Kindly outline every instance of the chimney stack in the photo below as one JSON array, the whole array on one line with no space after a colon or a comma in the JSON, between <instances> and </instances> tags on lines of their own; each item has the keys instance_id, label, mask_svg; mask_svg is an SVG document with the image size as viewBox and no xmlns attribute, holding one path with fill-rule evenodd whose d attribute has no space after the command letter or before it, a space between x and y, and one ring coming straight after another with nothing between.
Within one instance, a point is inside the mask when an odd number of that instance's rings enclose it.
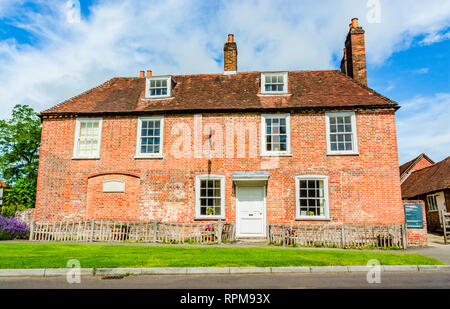
<instances>
[{"instance_id":1,"label":"chimney stack","mask_svg":"<svg viewBox=\"0 0 450 309\"><path fill-rule=\"evenodd\" d=\"M350 29L345 42L344 54L341 63L341 71L348 76L352 78L359 83L367 87L366 59L365 50L364 29L360 27L358 22L358 18L353 18L351 24L349 25Z\"/></svg>"},{"instance_id":2,"label":"chimney stack","mask_svg":"<svg viewBox=\"0 0 450 309\"><path fill-rule=\"evenodd\" d=\"M224 44L224 74L235 74L237 71L237 46L235 42L234 41L234 35L232 34L228 34L228 42Z\"/></svg>"},{"instance_id":3,"label":"chimney stack","mask_svg":"<svg viewBox=\"0 0 450 309\"><path fill-rule=\"evenodd\" d=\"M144 71L140 71L140 78L144 78L145 76L145 72Z\"/></svg>"}]
</instances>

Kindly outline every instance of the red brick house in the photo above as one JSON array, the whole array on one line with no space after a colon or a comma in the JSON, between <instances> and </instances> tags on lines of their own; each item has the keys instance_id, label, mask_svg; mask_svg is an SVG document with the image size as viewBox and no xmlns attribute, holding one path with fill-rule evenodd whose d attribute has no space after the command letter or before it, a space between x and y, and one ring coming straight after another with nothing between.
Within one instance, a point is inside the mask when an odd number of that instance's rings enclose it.
<instances>
[{"instance_id":1,"label":"red brick house","mask_svg":"<svg viewBox=\"0 0 450 309\"><path fill-rule=\"evenodd\" d=\"M409 173L409 176L401 183L402 197L407 200L421 200L425 202L425 206L428 229L432 231L435 230L440 229L442 221L441 215L441 211L450 212L450 157L447 158L437 163L421 168Z\"/></svg>"},{"instance_id":2,"label":"red brick house","mask_svg":"<svg viewBox=\"0 0 450 309\"><path fill-rule=\"evenodd\" d=\"M237 46L231 34L224 46L224 74L210 74L153 76L151 71L141 72L139 77L117 77L41 113L43 124L36 207L36 220L120 219L127 220L157 220L182 222L205 221L221 219L236 223L238 236L265 236L265 223L403 224L404 218L398 170L395 112L398 104L367 87L364 32L354 18L346 40L341 70L264 72L237 72Z\"/></svg>"}]
</instances>

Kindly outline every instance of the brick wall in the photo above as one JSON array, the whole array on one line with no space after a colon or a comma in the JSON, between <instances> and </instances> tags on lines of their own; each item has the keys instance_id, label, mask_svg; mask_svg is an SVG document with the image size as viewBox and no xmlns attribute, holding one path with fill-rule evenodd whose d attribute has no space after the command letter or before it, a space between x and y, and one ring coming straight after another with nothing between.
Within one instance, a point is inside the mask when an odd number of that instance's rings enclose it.
<instances>
[{"instance_id":1,"label":"brick wall","mask_svg":"<svg viewBox=\"0 0 450 309\"><path fill-rule=\"evenodd\" d=\"M100 160L73 160L75 118L44 119L39 167L36 210L36 220L74 220L91 218L137 218L141 220L153 220L192 222L195 218L195 176L210 173L226 176L226 220L235 221L235 191L232 180L232 171L252 171L265 170L271 172L267 187L267 222L272 223L295 223L295 176L308 174L313 175L325 175L329 177L329 202L331 222L351 224L404 224L398 169L395 117L393 111L370 111L358 110L356 116L359 150L360 154L351 156L326 156L325 113L291 113L291 140L292 156L276 158L260 158L260 113L237 114L204 114L202 120L206 136L200 137L205 144L210 126L214 127L214 146L218 140L231 141L224 128L234 125L237 132L247 128L255 128L245 138L245 143L236 138L232 147L225 147L226 157L194 158L195 150L191 142L194 135L194 115L166 115L164 122L164 159L135 159L138 117L103 117L103 123ZM106 178L123 174L136 176L123 176L127 187L132 189L128 196L112 193L99 193L100 183ZM246 156L240 150L241 144L245 144ZM250 158L247 153L256 148L256 153ZM183 135L189 143L179 142ZM325 223L320 221L307 223ZM98 174L105 176L91 177Z\"/></svg>"},{"instance_id":2,"label":"brick wall","mask_svg":"<svg viewBox=\"0 0 450 309\"><path fill-rule=\"evenodd\" d=\"M422 209L423 223L424 225L422 229L412 228L407 228L408 246L409 247L425 246L428 244L427 221L425 206L424 202L421 200L405 200L404 199L403 204L418 204L422 205Z\"/></svg>"}]
</instances>

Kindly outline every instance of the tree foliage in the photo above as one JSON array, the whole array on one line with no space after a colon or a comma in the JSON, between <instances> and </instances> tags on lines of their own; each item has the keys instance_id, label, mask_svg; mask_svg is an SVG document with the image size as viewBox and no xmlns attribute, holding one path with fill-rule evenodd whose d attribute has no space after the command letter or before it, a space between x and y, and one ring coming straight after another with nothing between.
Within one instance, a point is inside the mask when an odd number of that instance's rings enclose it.
<instances>
[{"instance_id":1,"label":"tree foliage","mask_svg":"<svg viewBox=\"0 0 450 309\"><path fill-rule=\"evenodd\" d=\"M5 190L1 214L8 217L13 216L15 212L34 207L35 201L39 154L41 131L41 122L36 112L30 107L26 105L16 105L13 109L11 119L5 120L0 120L0 172L3 179L10 187Z\"/></svg>"},{"instance_id":2,"label":"tree foliage","mask_svg":"<svg viewBox=\"0 0 450 309\"><path fill-rule=\"evenodd\" d=\"M30 107L26 105L16 105L13 109L12 118L8 120L0 120L0 168L2 176L8 184L15 183L18 179L23 178L35 179L37 176L41 130L41 122L36 112Z\"/></svg>"}]
</instances>

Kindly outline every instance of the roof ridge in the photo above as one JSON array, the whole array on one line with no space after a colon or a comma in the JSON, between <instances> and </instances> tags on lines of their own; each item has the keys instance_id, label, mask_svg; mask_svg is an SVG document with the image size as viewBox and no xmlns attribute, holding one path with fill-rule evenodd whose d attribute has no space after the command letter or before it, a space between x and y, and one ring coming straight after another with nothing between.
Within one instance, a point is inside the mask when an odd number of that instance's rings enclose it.
<instances>
[{"instance_id":1,"label":"roof ridge","mask_svg":"<svg viewBox=\"0 0 450 309\"><path fill-rule=\"evenodd\" d=\"M172 74L174 75L168 74L160 75L161 76L206 76L206 75L210 76L214 75L221 76L230 76L242 74L252 74L256 73L275 72L286 72L290 73L309 72L339 72L339 70L335 69L325 69L321 70L273 70L261 71L263 70L257 71L252 71L236 72L236 74L228 75L227 75L223 73L204 73L182 74ZM138 79L141 77L128 76L130 77L124 76L117 76L112 78L122 78L127 79L129 78L134 79ZM158 77L159 75L155 75L152 77Z\"/></svg>"}]
</instances>

